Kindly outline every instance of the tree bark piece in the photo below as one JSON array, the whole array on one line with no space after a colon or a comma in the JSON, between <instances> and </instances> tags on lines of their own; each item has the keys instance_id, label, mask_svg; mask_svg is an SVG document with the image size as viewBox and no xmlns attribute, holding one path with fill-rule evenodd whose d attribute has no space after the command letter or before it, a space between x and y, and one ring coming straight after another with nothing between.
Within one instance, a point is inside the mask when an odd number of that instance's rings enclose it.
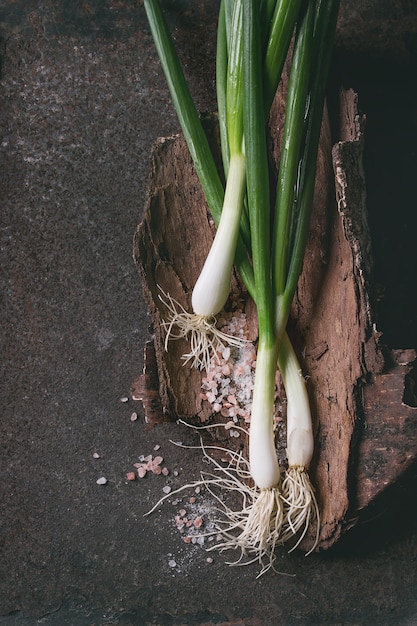
<instances>
[{"instance_id":1,"label":"tree bark piece","mask_svg":"<svg viewBox=\"0 0 417 626\"><path fill-rule=\"evenodd\" d=\"M371 275L370 240L366 216L366 194L362 163L363 136L365 119L358 114L356 93L349 91L341 93L339 141L332 147L328 118L323 119L311 231L302 272L292 310L289 331L298 347L303 370L307 376L316 437L316 450L311 470L321 510L320 548L327 548L336 542L356 512L370 504L417 456L417 429L412 418L414 409L403 404L404 390L414 352L408 352L406 365L384 359L373 318L370 293ZM189 311L191 293L213 239L214 229L183 138L178 136L159 140L152 153L150 183L144 219L135 233L134 254L153 322L155 355L158 377L148 388L151 396L146 397L146 371L139 380L140 394L146 402L158 392L164 418L184 418L198 423L213 418L213 408L201 395L202 372L181 366L181 355L189 350L186 340L170 341L169 352L165 351L162 323L168 312L159 296L167 292ZM277 167L279 161L284 95L283 90L276 98L270 120L271 153ZM252 340L256 334L256 313L247 300L246 317ZM285 426L278 429L280 452L285 451ZM285 421L285 398L279 386L277 399ZM233 289L244 301L246 296L235 279ZM301 547L308 550L313 539L307 536ZM148 412L148 421L158 421L155 411Z\"/></svg>"}]
</instances>

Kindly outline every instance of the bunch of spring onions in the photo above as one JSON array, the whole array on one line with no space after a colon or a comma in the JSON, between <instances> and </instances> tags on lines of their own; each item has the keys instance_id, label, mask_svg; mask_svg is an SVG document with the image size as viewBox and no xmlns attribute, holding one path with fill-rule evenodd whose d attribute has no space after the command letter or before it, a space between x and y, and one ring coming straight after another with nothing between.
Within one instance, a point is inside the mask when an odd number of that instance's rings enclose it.
<instances>
[{"instance_id":1,"label":"bunch of spring onions","mask_svg":"<svg viewBox=\"0 0 417 626\"><path fill-rule=\"evenodd\" d=\"M313 521L319 526L318 506L308 474L314 447L312 423L304 377L286 330L291 305L302 266L309 225L314 188L318 147L327 78L338 11L339 0L220 0L216 62L216 83L222 155L225 181L223 185L187 85L158 0L145 0L144 4L153 36L175 108L210 210L217 226L216 236L192 295L193 312L177 311L171 298L167 296L171 317L167 324L170 335L190 338L192 350L185 358L200 367L206 367L215 349L229 338L216 330L216 317L228 299L233 263L258 309L258 340L255 378L250 426L248 472L254 484L241 512L229 516L232 521L225 534L224 548L239 547L242 553L260 561L265 572L273 563L275 546L288 541L299 543ZM281 156L276 185L272 185L269 169L266 124L286 58L291 62ZM280 468L274 441L273 418L276 367L281 371L287 397L287 469ZM241 492L248 494L246 483Z\"/></svg>"}]
</instances>

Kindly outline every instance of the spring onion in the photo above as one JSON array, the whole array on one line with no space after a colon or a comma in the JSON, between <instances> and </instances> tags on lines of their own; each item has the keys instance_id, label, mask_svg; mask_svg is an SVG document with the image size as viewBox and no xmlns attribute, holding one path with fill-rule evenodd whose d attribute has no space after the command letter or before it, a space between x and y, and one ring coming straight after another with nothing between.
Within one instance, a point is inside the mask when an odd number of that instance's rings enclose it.
<instances>
[{"instance_id":1,"label":"spring onion","mask_svg":"<svg viewBox=\"0 0 417 626\"><path fill-rule=\"evenodd\" d=\"M223 349L223 341L234 342L215 328L216 316L223 308L229 296L233 265L237 256L242 276L250 275L250 267L240 239L240 224L245 191L245 162L242 129L242 82L241 77L242 41L242 2L235 1L230 27L226 79L225 106L227 130L228 160L226 188L224 193L207 140L189 91L165 20L157 0L145 0L144 5L153 36L179 120L209 207L218 226L213 244L193 290L191 301L193 312L188 314L182 309L179 313L172 298L163 300L172 315L166 328L171 329L176 325L177 331L171 336L177 338L191 336L192 350L185 356L185 360L202 369L207 367L213 349Z\"/></svg>"},{"instance_id":2,"label":"spring onion","mask_svg":"<svg viewBox=\"0 0 417 626\"><path fill-rule=\"evenodd\" d=\"M314 438L308 393L298 360L286 330L291 305L302 266L311 212L318 146L326 83L339 4L339 0L221 0L219 16L216 67L216 84L223 168L226 182L224 191L157 0L145 0L144 4L175 107L209 207L217 226L216 236L192 295L193 314L188 313L167 294L162 294L171 316L166 325L168 337L190 337L191 351L184 359L207 369L212 354L223 341L234 341L215 329L215 318L228 299L233 262L256 305L258 320L258 345L249 437L249 459L244 469L224 470L224 478L210 479L208 483L241 492L244 499L241 511L225 511L228 519L220 549L241 548L240 562L245 554L262 565L261 574L273 567L276 546L289 541L298 546L314 520L316 524L316 542L319 534L319 509L308 473L314 452ZM282 149L274 201L269 173L266 128L270 109L292 38L294 42L291 64ZM276 367L281 371L287 397L287 468L280 467L275 446L273 417ZM253 486L246 484L249 476Z\"/></svg>"}]
</instances>

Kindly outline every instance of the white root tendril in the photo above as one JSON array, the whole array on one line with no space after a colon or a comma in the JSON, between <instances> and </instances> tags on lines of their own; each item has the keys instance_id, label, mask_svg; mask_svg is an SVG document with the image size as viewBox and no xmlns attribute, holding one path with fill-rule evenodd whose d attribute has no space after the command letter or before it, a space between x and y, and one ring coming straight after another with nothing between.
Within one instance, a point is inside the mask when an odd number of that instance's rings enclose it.
<instances>
[{"instance_id":1,"label":"white root tendril","mask_svg":"<svg viewBox=\"0 0 417 626\"><path fill-rule=\"evenodd\" d=\"M224 351L227 346L241 347L246 340L221 332L216 326L217 321L214 316L209 318L199 314L187 312L182 305L159 287L162 295L158 296L169 312L169 317L167 321L163 321L162 325L165 331L165 350L168 351L168 340L183 339L189 339L191 351L183 355L184 365L191 362L191 366L203 370L208 370L212 356Z\"/></svg>"},{"instance_id":2,"label":"white root tendril","mask_svg":"<svg viewBox=\"0 0 417 626\"><path fill-rule=\"evenodd\" d=\"M200 446L190 446L202 450L205 462L213 467L213 472L200 472L201 479L192 483L181 487L160 499L147 514L148 515L156 509L168 498L187 489L203 486L219 504L216 510L219 515L214 521L215 530L198 536L220 536L219 543L210 547L208 551L219 550L220 552L236 549L241 550L238 559L227 564L235 566L246 565L257 562L261 567L258 577L273 569L276 558L275 548L283 543L282 530L284 526L284 505L279 487L261 490L251 485L251 475L248 461L243 457L241 452L236 452L217 446L204 446L202 440ZM222 465L208 453L209 449L224 452L231 461L226 465ZM237 494L241 497L239 510L231 510L226 499L229 494Z\"/></svg>"},{"instance_id":3,"label":"white root tendril","mask_svg":"<svg viewBox=\"0 0 417 626\"><path fill-rule=\"evenodd\" d=\"M267 489L260 489L253 485L249 463L242 454L219 446L205 446L200 438L200 446L187 446L173 442L173 444L184 448L201 449L203 453L203 461L214 469L210 472L200 472L200 480L184 485L162 497L145 515L149 515L168 499L187 490L203 486L219 505L214 510L219 516L213 521L214 529L204 533L198 533L197 537L216 537L219 542L207 549L208 552L215 551L239 550L240 554L236 560L227 562L232 566L241 566L256 563L261 566L257 579L271 569L280 574L291 575L284 572L278 572L274 566L276 559L276 548L289 542L293 542L290 552L297 548L305 536L311 524L315 522L317 530L314 544L307 554L313 552L318 542L320 523L319 511L313 488L306 469L299 466L288 468L280 485ZM230 459L227 464L222 464L209 454L210 450L221 452ZM228 501L235 493L241 498L238 510L230 508ZM196 428L200 430L222 426L222 423Z\"/></svg>"},{"instance_id":4,"label":"white root tendril","mask_svg":"<svg viewBox=\"0 0 417 626\"><path fill-rule=\"evenodd\" d=\"M291 548L290 552L297 548L305 536L312 523L316 524L316 534L314 542L307 555L314 551L318 543L320 527L320 515L318 506L314 491L314 487L311 483L307 470L303 467L298 466L288 467L282 482L282 497L284 504L284 514L285 522L282 539L285 543L296 538L296 544Z\"/></svg>"},{"instance_id":5,"label":"white root tendril","mask_svg":"<svg viewBox=\"0 0 417 626\"><path fill-rule=\"evenodd\" d=\"M240 511L233 511L225 508L225 515L229 521L229 526L221 530L225 540L212 548L221 550L240 549L240 557L235 561L228 563L232 565L245 565L256 562L262 566L258 578L272 568L276 559L275 548L283 543L281 536L283 521L283 505L280 490L276 488L262 489L251 488L248 494L244 494L244 505ZM230 532L239 530L238 534Z\"/></svg>"}]
</instances>

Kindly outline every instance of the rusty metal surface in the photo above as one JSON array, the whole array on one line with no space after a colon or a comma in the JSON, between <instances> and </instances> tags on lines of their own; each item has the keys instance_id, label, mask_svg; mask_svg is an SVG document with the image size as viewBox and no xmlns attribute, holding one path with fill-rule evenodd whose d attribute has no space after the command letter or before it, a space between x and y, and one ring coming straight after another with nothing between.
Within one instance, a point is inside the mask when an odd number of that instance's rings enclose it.
<instances>
[{"instance_id":1,"label":"rusty metal surface","mask_svg":"<svg viewBox=\"0 0 417 626\"><path fill-rule=\"evenodd\" d=\"M140 455L151 454L157 444L172 472L170 482L174 486L198 476L200 453L169 446L169 438L193 443L190 433L176 425L162 424L148 431L138 401L120 402L142 370L144 345L149 336L147 315L131 255L132 237L144 204L150 147L157 136L175 133L178 128L140 4L121 0L59 1L1 0L2 69L0 90L1 142L1 400L0 624L235 624L254 625L338 623L414 623L417 613L415 593L417 548L415 468L364 523L359 523L340 548L325 555L281 555L279 569L296 577L277 575L255 581L255 569L228 568L218 555L210 564L202 547L185 545L175 526L170 505L148 519L142 516L162 493L163 478L152 475L140 482L125 479ZM200 110L212 110L214 69L210 55L214 45L217 2L168 1L164 3ZM109 480L105 486L95 483L103 475ZM409 103L405 86L399 95Z\"/></svg>"}]
</instances>

